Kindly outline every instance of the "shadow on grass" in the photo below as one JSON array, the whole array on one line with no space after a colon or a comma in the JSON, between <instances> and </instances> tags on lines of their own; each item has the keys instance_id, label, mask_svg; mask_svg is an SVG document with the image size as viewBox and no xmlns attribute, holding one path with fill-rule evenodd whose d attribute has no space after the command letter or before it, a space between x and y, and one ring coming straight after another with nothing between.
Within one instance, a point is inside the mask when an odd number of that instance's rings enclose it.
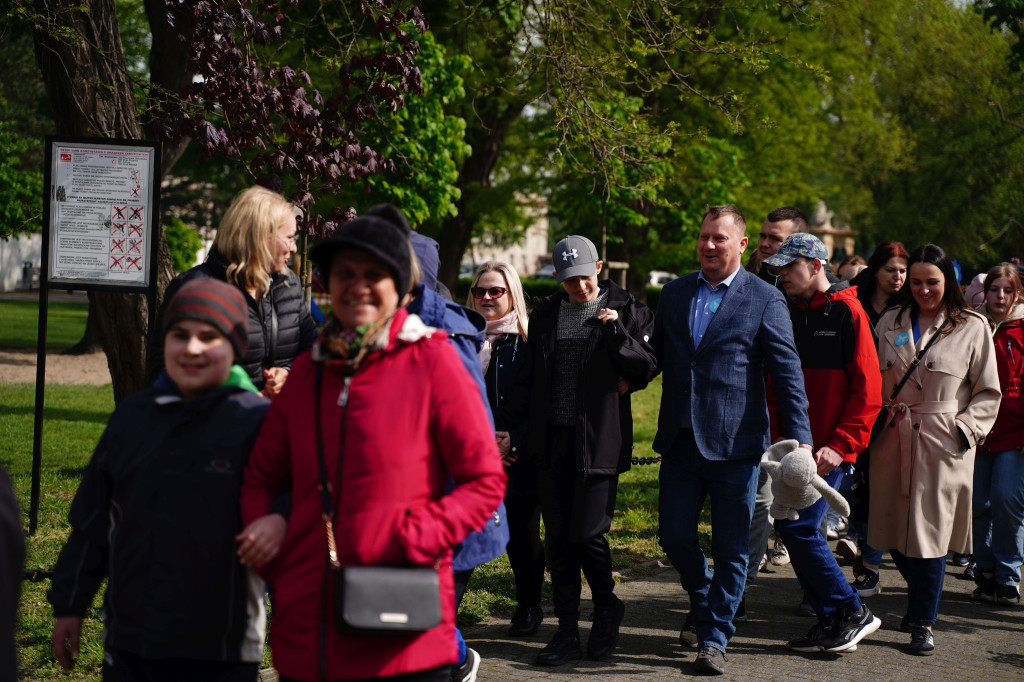
<instances>
[{"instance_id":1,"label":"shadow on grass","mask_svg":"<svg viewBox=\"0 0 1024 682\"><path fill-rule=\"evenodd\" d=\"M51 407L44 407L44 420L49 421L54 420L78 422L91 422L105 425L110 417L110 411L90 411ZM34 405L4 406L6 414L12 416L33 416L35 411Z\"/></svg>"}]
</instances>

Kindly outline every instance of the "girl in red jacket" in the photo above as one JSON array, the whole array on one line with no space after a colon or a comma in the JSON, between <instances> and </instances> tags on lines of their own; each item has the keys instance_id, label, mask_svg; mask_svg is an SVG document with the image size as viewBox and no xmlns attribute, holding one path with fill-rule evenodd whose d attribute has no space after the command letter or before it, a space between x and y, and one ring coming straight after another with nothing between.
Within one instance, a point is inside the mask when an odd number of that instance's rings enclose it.
<instances>
[{"instance_id":1,"label":"girl in red jacket","mask_svg":"<svg viewBox=\"0 0 1024 682\"><path fill-rule=\"evenodd\" d=\"M975 580L978 585L972 596L976 600L1015 605L1019 603L1020 568L1024 559L1021 546L1024 541L1024 407L1021 384L1024 373L1024 309L1021 280L1016 265L1004 263L990 269L984 280L985 302L977 309L988 318L993 332L1002 398L995 424L978 453L975 464L972 501L974 558L977 563Z\"/></svg>"},{"instance_id":2,"label":"girl in red jacket","mask_svg":"<svg viewBox=\"0 0 1024 682\"><path fill-rule=\"evenodd\" d=\"M242 516L249 524L281 494L291 492L293 500L285 537L276 556L252 558L275 591L271 643L275 666L284 680L329 681L402 676L402 680L447 680L457 657L451 551L471 531L482 527L504 496L506 478L493 433L478 390L444 333L428 327L399 305L410 287L410 249L407 235L398 225L367 215L345 224L311 253L328 282L332 311L311 353L298 357L280 397L272 404L245 472L241 498ZM442 620L438 626L416 635L350 636L335 629L333 617L334 594L329 574L327 533L320 494L316 411L320 411L324 456L334 512L334 533L340 565L432 566L437 570L441 588ZM449 474L456 484L448 495L444 489ZM317 391L317 372L322 372L322 387ZM247 537L240 551L248 555Z\"/></svg>"}]
</instances>

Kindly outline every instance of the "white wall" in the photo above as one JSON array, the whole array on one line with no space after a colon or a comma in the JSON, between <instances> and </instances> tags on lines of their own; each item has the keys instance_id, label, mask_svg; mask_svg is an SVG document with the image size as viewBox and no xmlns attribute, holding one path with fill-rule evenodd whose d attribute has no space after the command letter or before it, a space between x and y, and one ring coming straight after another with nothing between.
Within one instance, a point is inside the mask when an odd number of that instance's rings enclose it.
<instances>
[{"instance_id":1,"label":"white wall","mask_svg":"<svg viewBox=\"0 0 1024 682\"><path fill-rule=\"evenodd\" d=\"M42 235L37 233L18 235L7 240L0 239L0 292L4 292L25 289L22 273L24 261L31 261L33 266L38 269L41 265L42 249ZM37 286L37 279L33 286Z\"/></svg>"}]
</instances>

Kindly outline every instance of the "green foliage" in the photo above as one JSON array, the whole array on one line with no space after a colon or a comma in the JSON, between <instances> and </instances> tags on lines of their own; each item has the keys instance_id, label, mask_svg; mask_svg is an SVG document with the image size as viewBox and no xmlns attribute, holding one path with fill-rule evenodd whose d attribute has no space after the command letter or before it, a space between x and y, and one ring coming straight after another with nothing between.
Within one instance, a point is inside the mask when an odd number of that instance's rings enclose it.
<instances>
[{"instance_id":1,"label":"green foliage","mask_svg":"<svg viewBox=\"0 0 1024 682\"><path fill-rule=\"evenodd\" d=\"M176 273L181 273L194 266L197 254L203 245L201 237L196 230L184 223L183 219L173 216L164 227L164 234L171 254L173 266Z\"/></svg>"},{"instance_id":2,"label":"green foliage","mask_svg":"<svg viewBox=\"0 0 1024 682\"><path fill-rule=\"evenodd\" d=\"M26 168L25 159L37 153L41 146L39 141L21 136L11 121L0 121L0 238L6 239L17 233L26 232L40 232L42 219L43 177L41 172Z\"/></svg>"},{"instance_id":3,"label":"green foliage","mask_svg":"<svg viewBox=\"0 0 1024 682\"><path fill-rule=\"evenodd\" d=\"M27 301L1 300L0 305L0 319L3 323L0 327L0 348L11 349L33 349L37 348L39 306L37 302ZM47 309L47 348L54 350L66 349L79 341L84 332L88 315L88 304L84 300L80 303L62 302L49 302Z\"/></svg>"}]
</instances>

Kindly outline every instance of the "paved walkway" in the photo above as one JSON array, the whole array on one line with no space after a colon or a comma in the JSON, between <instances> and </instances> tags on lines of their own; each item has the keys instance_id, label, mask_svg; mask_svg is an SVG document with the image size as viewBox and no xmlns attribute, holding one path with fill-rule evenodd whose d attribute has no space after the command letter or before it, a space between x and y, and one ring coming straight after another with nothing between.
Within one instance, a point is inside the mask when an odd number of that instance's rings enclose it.
<instances>
[{"instance_id":1,"label":"paved walkway","mask_svg":"<svg viewBox=\"0 0 1024 682\"><path fill-rule=\"evenodd\" d=\"M897 628L906 608L906 588L888 557L881 570L882 593L864 601L883 621L881 629L861 642L856 652L849 654L796 654L785 649L785 640L804 634L814 621L796 614L801 595L792 567L770 567L771 573L761 573L747 597L748 622L740 624L727 652L726 679L785 680L856 680L864 682L887 680L1024 680L1024 609L978 603L969 598L975 584L960 577L964 569L949 566L938 621L935 627L936 653L930 657L909 656L904 650L910 636ZM673 568L659 566L625 577L615 591L627 604L617 653L605 662L584 661L546 670L532 665L533 658L555 632L550 603L543 604L548 617L535 637L526 640L506 638L507 621L491 620L463 630L468 643L483 657L478 680L540 680L551 682L586 678L608 680L659 680L693 676L694 650L681 648L677 635L689 606ZM589 623L580 623L584 649ZM584 617L589 617L589 602L584 603Z\"/></svg>"}]
</instances>

